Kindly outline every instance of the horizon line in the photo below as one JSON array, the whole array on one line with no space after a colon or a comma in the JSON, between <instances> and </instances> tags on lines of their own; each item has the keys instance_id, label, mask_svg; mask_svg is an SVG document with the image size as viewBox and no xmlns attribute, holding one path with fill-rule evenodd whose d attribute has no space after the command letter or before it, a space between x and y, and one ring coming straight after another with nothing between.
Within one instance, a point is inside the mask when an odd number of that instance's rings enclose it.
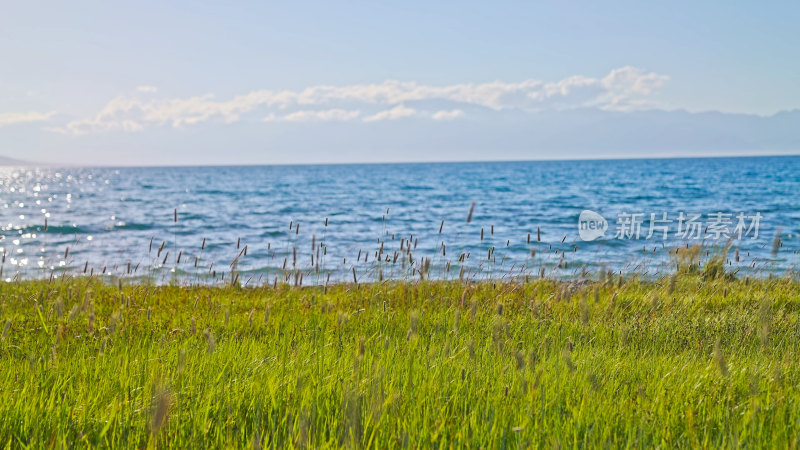
<instances>
[{"instance_id":1,"label":"horizon line","mask_svg":"<svg viewBox=\"0 0 800 450\"><path fill-rule=\"evenodd\" d=\"M309 166L381 165L453 164L492 163L566 162L615 161L679 160L684 159L714 159L739 158L800 157L800 150L793 153L745 154L736 154L718 155L714 154L696 155L657 155L646 157L629 156L589 157L567 157L523 159L490 159L456 160L404 161L375 161L331 162L263 163L174 164L134 165L90 164L46 163L16 160L21 164L0 164L0 168L17 167L58 168L100 168L117 169L140 168L189 168L222 167L274 167Z\"/></svg>"}]
</instances>

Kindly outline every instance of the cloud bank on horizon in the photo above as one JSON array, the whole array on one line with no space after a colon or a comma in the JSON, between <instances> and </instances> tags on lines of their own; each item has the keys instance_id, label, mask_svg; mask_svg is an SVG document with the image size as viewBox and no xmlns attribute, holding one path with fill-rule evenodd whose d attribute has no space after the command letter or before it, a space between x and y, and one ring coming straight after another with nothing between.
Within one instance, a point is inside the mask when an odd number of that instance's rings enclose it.
<instances>
[{"instance_id":1,"label":"cloud bank on horizon","mask_svg":"<svg viewBox=\"0 0 800 450\"><path fill-rule=\"evenodd\" d=\"M212 94L182 97L172 96L153 85L140 85L107 101L97 112L83 117L56 111L0 114L0 128L24 130L37 137L45 155L42 162L116 165L203 164L430 161L725 155L723 154L796 153L800 147L800 133L795 125L800 119L800 110L765 116L713 112L692 113L682 110L668 110L658 102L658 93L670 80L669 76L626 65L597 78L579 74L554 81L531 79L515 82L462 83L438 86L414 82L391 80L373 84L318 85L296 90L259 89L222 99ZM7 155L25 159L28 153ZM58 159L64 153L69 159Z\"/></svg>"},{"instance_id":2,"label":"cloud bank on horizon","mask_svg":"<svg viewBox=\"0 0 800 450\"><path fill-rule=\"evenodd\" d=\"M112 131L139 132L151 127L189 127L216 120L225 123L233 123L248 118L271 122L328 122L357 121L368 122L389 121L415 117L441 121L455 120L468 116L463 108L474 107L496 111L513 110L521 114L544 111L583 108L625 112L658 107L649 97L668 81L668 76L625 65L600 78L578 75L550 82L533 79L516 82L463 83L443 86L434 86L411 82L388 80L381 83L338 86L327 85L311 86L299 91L260 89L227 99L218 99L212 93L185 98L155 97L158 90L155 86L137 86L135 95L121 95L110 100L92 117L75 118L64 123L45 127L46 131L75 135ZM53 116L52 112L46 114L19 116L19 120L46 120Z\"/></svg>"},{"instance_id":3,"label":"cloud bank on horizon","mask_svg":"<svg viewBox=\"0 0 800 450\"><path fill-rule=\"evenodd\" d=\"M657 99L658 92L670 81L669 76L625 65L599 77L576 75L553 81L530 79L518 82L462 83L438 86L415 82L391 80L373 84L317 85L295 90L259 89L222 99L212 94L182 97L172 96L153 85L139 85L101 105L96 113L81 117L55 111L0 114L0 127L26 129L29 136L37 136L47 159L37 158L43 162L118 165L373 162L680 156L773 153L796 153L800 147L800 133L795 125L800 119L800 110L765 116L713 112L693 113L682 110L667 110ZM68 160L57 158L70 148ZM25 154L14 153L14 158L27 159Z\"/></svg>"}]
</instances>

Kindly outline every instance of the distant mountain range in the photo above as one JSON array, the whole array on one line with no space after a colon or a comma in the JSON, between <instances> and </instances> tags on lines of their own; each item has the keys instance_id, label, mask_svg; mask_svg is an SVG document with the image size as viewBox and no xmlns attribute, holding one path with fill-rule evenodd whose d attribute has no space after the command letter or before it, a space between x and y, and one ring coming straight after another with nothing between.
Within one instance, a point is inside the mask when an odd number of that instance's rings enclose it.
<instances>
[{"instance_id":1,"label":"distant mountain range","mask_svg":"<svg viewBox=\"0 0 800 450\"><path fill-rule=\"evenodd\" d=\"M0 166L21 166L36 165L30 162L12 158L0 156Z\"/></svg>"},{"instance_id":2,"label":"distant mountain range","mask_svg":"<svg viewBox=\"0 0 800 450\"><path fill-rule=\"evenodd\" d=\"M418 101L406 103L406 107L418 111L415 115L398 119L367 122L358 119L298 122L280 121L265 123L262 117L252 114L232 124L214 120L175 128L168 125L152 125L135 132L100 132L73 136L20 127L14 134L0 133L0 148L12 148L17 142L36 142L36 147L20 149L30 160L73 165L179 165L392 162L628 158L800 154L800 110L785 111L768 116L715 112L690 112L683 110L649 110L618 112L589 108L534 112L517 109L498 110L457 102ZM42 165L36 162L0 157L0 165ZM457 111L452 120L437 120L432 117L438 111Z\"/></svg>"},{"instance_id":3,"label":"distant mountain range","mask_svg":"<svg viewBox=\"0 0 800 450\"><path fill-rule=\"evenodd\" d=\"M515 110L498 111L463 105L426 105L409 103L409 107L428 111L455 109L464 110L464 116L456 120L438 121L415 117L400 120L366 124L355 122L288 126L264 139L254 137L250 140L285 152L288 156L301 154L311 160L334 161L341 154L354 161L399 160L414 161L439 160L631 158L776 154L800 154L800 109L767 116L725 113L653 110L629 112L603 111L589 108L533 113ZM210 136L195 149L202 150L204 146L221 145L222 130L217 127L218 136ZM256 127L242 127L238 138L246 137Z\"/></svg>"}]
</instances>

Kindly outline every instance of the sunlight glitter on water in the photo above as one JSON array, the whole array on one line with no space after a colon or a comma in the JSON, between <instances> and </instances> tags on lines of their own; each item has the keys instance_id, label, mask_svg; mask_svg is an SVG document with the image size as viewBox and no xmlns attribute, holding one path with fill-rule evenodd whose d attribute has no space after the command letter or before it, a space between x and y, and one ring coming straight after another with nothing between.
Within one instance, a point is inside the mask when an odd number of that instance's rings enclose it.
<instances>
[{"instance_id":1,"label":"sunlight glitter on water","mask_svg":"<svg viewBox=\"0 0 800 450\"><path fill-rule=\"evenodd\" d=\"M492 277L525 272L538 274L542 268L554 276L576 276L584 266L596 271L602 268L657 273L669 270L672 262L667 249L688 243L683 241L606 241L582 242L577 235L577 217L583 208L601 212L611 221L620 210L762 212L766 220L759 241L733 243L742 253L741 270L776 272L796 267L800 216L796 194L800 187L800 158L725 158L692 160L603 161L256 167L134 168L0 168L1 250L7 256L5 275L18 271L22 277L47 277L50 270L128 275L130 271L210 278L233 270L266 280L294 269L313 279L347 279L353 270L361 277L408 277L409 270L398 268L404 256L418 264L426 259L443 276L456 276L463 265L467 276ZM782 227L781 252L769 254L775 228ZM477 203L471 223L464 220L472 202ZM540 229L541 241L528 242ZM21 255L36 255L37 265Z\"/></svg>"}]
</instances>

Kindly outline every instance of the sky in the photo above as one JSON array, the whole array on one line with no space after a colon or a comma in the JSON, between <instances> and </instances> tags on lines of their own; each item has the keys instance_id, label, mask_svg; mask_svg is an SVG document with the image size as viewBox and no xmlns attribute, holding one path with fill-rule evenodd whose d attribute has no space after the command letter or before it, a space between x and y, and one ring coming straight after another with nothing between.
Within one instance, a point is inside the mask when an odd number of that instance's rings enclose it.
<instances>
[{"instance_id":1,"label":"sky","mask_svg":"<svg viewBox=\"0 0 800 450\"><path fill-rule=\"evenodd\" d=\"M781 2L581 2L281 2L86 2L7 2L0 7L0 156L41 162L110 165L211 164L246 164L486 159L546 159L554 157L611 157L800 152L800 137L790 124L797 116L780 115L800 108L800 2ZM613 128L582 133L589 123ZM583 142L570 136L585 134Z\"/></svg>"}]
</instances>

